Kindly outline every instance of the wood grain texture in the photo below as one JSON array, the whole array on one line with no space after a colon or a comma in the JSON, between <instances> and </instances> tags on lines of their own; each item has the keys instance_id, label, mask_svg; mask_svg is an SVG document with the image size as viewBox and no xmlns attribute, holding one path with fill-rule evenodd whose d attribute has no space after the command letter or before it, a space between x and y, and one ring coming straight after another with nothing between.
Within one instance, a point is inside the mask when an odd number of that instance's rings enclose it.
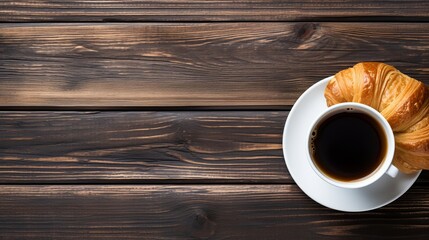
<instances>
[{"instance_id":1,"label":"wood grain texture","mask_svg":"<svg viewBox=\"0 0 429 240\"><path fill-rule=\"evenodd\" d=\"M429 227L427 223L429 211L429 193L426 187L414 187L397 201L381 209L369 212L357 213L342 213L325 208L304 195L296 186L290 185L188 185L182 186L172 185L168 186L162 185L91 185L84 186L62 185L53 186L0 186L0 238L51 239L77 238L122 239L127 238L168 239L277 239L286 237L292 239L427 239Z\"/></svg>"},{"instance_id":2,"label":"wood grain texture","mask_svg":"<svg viewBox=\"0 0 429 240\"><path fill-rule=\"evenodd\" d=\"M38 183L42 182L49 183L69 182L80 183L109 182L226 182L291 182L283 159L281 137L287 112L252 112L248 111L230 112L219 111L173 112L121 112L117 111L89 112L0 112L0 183Z\"/></svg>"},{"instance_id":3,"label":"wood grain texture","mask_svg":"<svg viewBox=\"0 0 429 240\"><path fill-rule=\"evenodd\" d=\"M199 24L186 23L143 24L0 24L0 106L195 106L281 106L292 105L303 91L317 81L361 61L382 61L393 65L404 72L428 84L429 78L429 23L412 24L400 23L233 23Z\"/></svg>"},{"instance_id":4,"label":"wood grain texture","mask_svg":"<svg viewBox=\"0 0 429 240\"><path fill-rule=\"evenodd\" d=\"M428 2L423 0L408 1L404 0L382 0L378 1L366 0L349 0L345 1L335 0L327 0L323 1L309 0L294 1L288 0L164 0L127 0L123 1L119 0L102 1L98 0L66 0L62 1L54 0L45 0L41 1L27 0L14 1L4 0L0 2L0 21L7 22L56 21L232 21L244 21L249 20L256 21L319 21L323 20L372 21L400 20L405 21L428 20L429 14L427 10L429 6Z\"/></svg>"}]
</instances>

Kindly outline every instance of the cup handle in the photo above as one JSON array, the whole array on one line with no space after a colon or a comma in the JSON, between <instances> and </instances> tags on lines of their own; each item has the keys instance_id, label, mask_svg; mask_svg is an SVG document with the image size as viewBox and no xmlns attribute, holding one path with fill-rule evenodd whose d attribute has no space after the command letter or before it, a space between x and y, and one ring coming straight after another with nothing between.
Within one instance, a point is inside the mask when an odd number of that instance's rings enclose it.
<instances>
[{"instance_id":1,"label":"cup handle","mask_svg":"<svg viewBox=\"0 0 429 240\"><path fill-rule=\"evenodd\" d=\"M388 175L393 178L394 178L398 175L399 171L399 169L397 168L392 164L388 169L386 173Z\"/></svg>"}]
</instances>

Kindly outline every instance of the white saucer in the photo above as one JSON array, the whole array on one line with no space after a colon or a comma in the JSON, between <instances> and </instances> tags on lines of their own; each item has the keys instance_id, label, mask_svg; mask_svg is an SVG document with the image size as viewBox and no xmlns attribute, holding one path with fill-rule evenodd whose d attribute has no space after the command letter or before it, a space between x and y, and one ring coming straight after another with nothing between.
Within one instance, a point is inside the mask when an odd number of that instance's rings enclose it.
<instances>
[{"instance_id":1,"label":"white saucer","mask_svg":"<svg viewBox=\"0 0 429 240\"><path fill-rule=\"evenodd\" d=\"M334 186L321 179L312 169L306 158L306 147L307 136L305 136L311 124L322 111L327 108L326 102L324 96L324 90L327 83L332 77L328 77L315 84L303 93L294 105L288 116L285 126L283 136L283 152L287 167L292 177L300 188L304 192L311 198L322 205L336 210L350 212L356 212L372 210L386 205L394 201L407 191L417 179L420 173L408 174L399 173L397 177L393 178L387 175L383 176L376 182L370 185L360 189L345 189Z\"/></svg>"}]
</instances>

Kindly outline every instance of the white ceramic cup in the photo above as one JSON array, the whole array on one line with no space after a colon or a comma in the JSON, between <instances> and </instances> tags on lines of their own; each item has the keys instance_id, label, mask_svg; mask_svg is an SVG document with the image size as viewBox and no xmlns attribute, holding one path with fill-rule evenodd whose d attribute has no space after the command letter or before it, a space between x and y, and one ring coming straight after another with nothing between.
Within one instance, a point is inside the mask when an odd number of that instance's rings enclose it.
<instances>
[{"instance_id":1,"label":"white ceramic cup","mask_svg":"<svg viewBox=\"0 0 429 240\"><path fill-rule=\"evenodd\" d=\"M312 168L321 179L335 186L343 188L361 188L369 185L375 182L385 174L389 175L391 177L396 177L399 171L392 163L395 149L395 143L393 131L385 118L376 110L366 105L352 102L347 102L334 105L326 109L314 122L311 126L308 132L307 158ZM313 160L311 142L313 132L318 125L329 117L343 112L353 112L367 114L379 124L386 137L387 143L387 149L383 159L378 167L371 173L361 178L350 181L341 181L328 176L319 169Z\"/></svg>"}]
</instances>

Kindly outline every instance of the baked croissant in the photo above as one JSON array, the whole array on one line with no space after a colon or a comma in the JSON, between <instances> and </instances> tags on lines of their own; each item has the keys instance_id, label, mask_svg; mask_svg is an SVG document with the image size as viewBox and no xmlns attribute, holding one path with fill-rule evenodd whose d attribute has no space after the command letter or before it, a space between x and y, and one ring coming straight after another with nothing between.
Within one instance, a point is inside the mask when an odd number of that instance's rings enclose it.
<instances>
[{"instance_id":1,"label":"baked croissant","mask_svg":"<svg viewBox=\"0 0 429 240\"><path fill-rule=\"evenodd\" d=\"M339 72L329 81L324 93L328 106L343 102L356 102L368 105L377 110L384 116L394 131L395 139L395 152L393 163L397 168L403 172L408 173L422 169L429 169L429 88L422 83L402 73L393 67L384 63L370 62L364 62L357 64L351 68Z\"/></svg>"}]
</instances>

